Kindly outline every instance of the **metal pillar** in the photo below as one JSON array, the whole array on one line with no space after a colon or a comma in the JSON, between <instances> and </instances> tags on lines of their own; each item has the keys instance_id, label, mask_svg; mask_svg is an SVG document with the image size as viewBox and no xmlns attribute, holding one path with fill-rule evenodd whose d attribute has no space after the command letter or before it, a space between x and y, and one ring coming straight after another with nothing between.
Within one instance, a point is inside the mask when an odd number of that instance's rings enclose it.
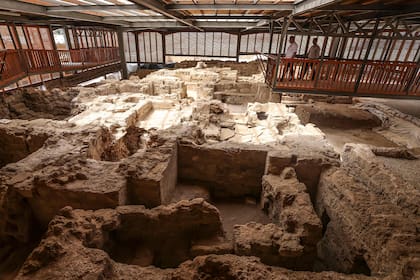
<instances>
[{"instance_id":1,"label":"metal pillar","mask_svg":"<svg viewBox=\"0 0 420 280\"><path fill-rule=\"evenodd\" d=\"M360 71L355 85L354 92L355 93L356 93L359 87L360 83L364 70L366 66L366 62L368 61L369 56L373 43L374 40L377 34L379 22L379 19L377 19L375 23L374 30L372 31L372 35L369 41L368 47L367 47L365 55Z\"/></svg>"},{"instance_id":2,"label":"metal pillar","mask_svg":"<svg viewBox=\"0 0 420 280\"><path fill-rule=\"evenodd\" d=\"M237 41L236 56L236 62L239 62L240 49L241 41L241 32L238 32L237 35L238 37Z\"/></svg>"},{"instance_id":3,"label":"metal pillar","mask_svg":"<svg viewBox=\"0 0 420 280\"><path fill-rule=\"evenodd\" d=\"M64 76L62 71L62 67L60 58L58 52L56 43L54 37L53 31L51 25L49 25L48 28L49 28L49 32L53 48L55 52L55 56L59 64L60 72L59 71L60 78L60 82L62 85L62 79Z\"/></svg>"},{"instance_id":4,"label":"metal pillar","mask_svg":"<svg viewBox=\"0 0 420 280\"><path fill-rule=\"evenodd\" d=\"M124 47L123 32L121 27L120 26L117 30L118 41L120 57L121 71L122 75L122 79L128 79L128 73L126 60L125 56Z\"/></svg>"},{"instance_id":5,"label":"metal pillar","mask_svg":"<svg viewBox=\"0 0 420 280\"><path fill-rule=\"evenodd\" d=\"M70 51L72 48L70 37L69 30L68 32L68 27L66 26L64 26L65 35L66 39L67 46Z\"/></svg>"},{"instance_id":6,"label":"metal pillar","mask_svg":"<svg viewBox=\"0 0 420 280\"><path fill-rule=\"evenodd\" d=\"M417 75L418 71L420 71L420 54L417 61L417 63L416 68L415 68L410 77L407 84L405 89L404 90L406 93L407 96L409 93L410 88L414 82Z\"/></svg>"},{"instance_id":7,"label":"metal pillar","mask_svg":"<svg viewBox=\"0 0 420 280\"><path fill-rule=\"evenodd\" d=\"M273 20L270 20L269 26L269 30L270 36L269 43L268 54L271 54L272 44L273 40L274 28L274 24Z\"/></svg>"},{"instance_id":8,"label":"metal pillar","mask_svg":"<svg viewBox=\"0 0 420 280\"><path fill-rule=\"evenodd\" d=\"M272 88L274 88L276 84L278 75L280 61L281 57L280 57L283 46L286 36L289 24L290 24L290 18L286 17L285 16L283 22L282 27L282 31L280 39L278 43L278 47L277 49L278 51L276 63L276 67L274 72L272 84Z\"/></svg>"},{"instance_id":9,"label":"metal pillar","mask_svg":"<svg viewBox=\"0 0 420 280\"><path fill-rule=\"evenodd\" d=\"M12 36L13 42L15 46L15 47L18 51L20 62L22 66L23 64L25 69L27 76L28 74L28 65L24 56L22 45L22 44L19 37L15 23L11 23L11 27L10 31L14 33ZM22 30L23 32L23 27Z\"/></svg>"},{"instance_id":10,"label":"metal pillar","mask_svg":"<svg viewBox=\"0 0 420 280\"><path fill-rule=\"evenodd\" d=\"M323 45L321 51L320 60L318 68L316 72L316 76L314 86L314 91L317 87L321 71L322 66L323 64L326 47L329 37L326 35L324 38Z\"/></svg>"},{"instance_id":11,"label":"metal pillar","mask_svg":"<svg viewBox=\"0 0 420 280\"><path fill-rule=\"evenodd\" d=\"M165 33L158 33L161 34L162 46L162 53L163 63L166 64L166 40ZM197 53L197 49L196 47L196 51Z\"/></svg>"},{"instance_id":12,"label":"metal pillar","mask_svg":"<svg viewBox=\"0 0 420 280\"><path fill-rule=\"evenodd\" d=\"M134 33L135 39L136 54L136 58L138 67L140 66L140 53L139 48L138 37L138 33L136 32Z\"/></svg>"}]
</instances>

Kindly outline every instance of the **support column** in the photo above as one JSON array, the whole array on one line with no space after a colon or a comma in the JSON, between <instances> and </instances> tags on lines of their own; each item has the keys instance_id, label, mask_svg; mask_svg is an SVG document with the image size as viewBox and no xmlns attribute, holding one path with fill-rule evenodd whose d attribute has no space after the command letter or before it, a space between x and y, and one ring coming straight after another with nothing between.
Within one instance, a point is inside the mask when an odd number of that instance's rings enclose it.
<instances>
[{"instance_id":1,"label":"support column","mask_svg":"<svg viewBox=\"0 0 420 280\"><path fill-rule=\"evenodd\" d=\"M283 46L287 33L288 28L290 23L290 19L288 17L284 17L283 23L282 26L282 31L280 39L278 43L278 52L277 57L275 70L273 74L272 88L275 88L278 76L279 66L281 58L281 52L283 48Z\"/></svg>"},{"instance_id":2,"label":"support column","mask_svg":"<svg viewBox=\"0 0 420 280\"><path fill-rule=\"evenodd\" d=\"M271 53L273 38L274 28L274 24L273 20L270 20L269 27L270 38L269 39L269 45L268 54L272 54Z\"/></svg>"},{"instance_id":3,"label":"support column","mask_svg":"<svg viewBox=\"0 0 420 280\"><path fill-rule=\"evenodd\" d=\"M71 50L72 48L70 37L69 31L67 26L64 26L65 35L66 39L66 43L67 43L68 50Z\"/></svg>"},{"instance_id":4,"label":"support column","mask_svg":"<svg viewBox=\"0 0 420 280\"><path fill-rule=\"evenodd\" d=\"M344 57L344 55L346 48L348 40L348 37L344 34L342 45L339 51L338 58L339 59L343 59ZM347 30L350 30L351 21L350 23L349 21L347 28Z\"/></svg>"},{"instance_id":5,"label":"support column","mask_svg":"<svg viewBox=\"0 0 420 280\"><path fill-rule=\"evenodd\" d=\"M117 30L118 41L120 57L121 71L122 75L122 79L128 79L128 73L126 60L125 56L124 47L123 32L121 27L120 26Z\"/></svg>"},{"instance_id":6,"label":"support column","mask_svg":"<svg viewBox=\"0 0 420 280\"><path fill-rule=\"evenodd\" d=\"M138 37L138 33L136 32L134 33L135 39L136 55L137 65L139 68L140 64L140 55L139 48Z\"/></svg>"},{"instance_id":7,"label":"support column","mask_svg":"<svg viewBox=\"0 0 420 280\"><path fill-rule=\"evenodd\" d=\"M53 31L51 25L49 25L48 28L49 28L49 32L53 48L53 49L55 52L55 57L59 65L59 69L60 69L59 73L60 77L60 83L62 86L62 80L64 76L62 71L62 67L61 62L57 48L57 46L54 37Z\"/></svg>"},{"instance_id":8,"label":"support column","mask_svg":"<svg viewBox=\"0 0 420 280\"><path fill-rule=\"evenodd\" d=\"M24 65L25 72L27 77L29 76L28 65L27 61L25 58L23 51L22 45L20 41L19 35L17 31L16 26L14 22L7 24L11 38L15 48L18 52L18 57L21 64L22 65ZM3 63L1 66L0 77L5 65ZM16 84L17 88L20 88L19 83L17 80ZM3 88L3 93L4 91L4 86Z\"/></svg>"},{"instance_id":9,"label":"support column","mask_svg":"<svg viewBox=\"0 0 420 280\"><path fill-rule=\"evenodd\" d=\"M324 60L324 56L328 40L329 40L329 37L326 35L325 35L322 48L321 47L320 61L318 65L318 67L316 71L314 87L313 88L314 92L317 88L319 79L320 79L321 75L321 71ZM328 32L326 33L329 33L329 29Z\"/></svg>"},{"instance_id":10,"label":"support column","mask_svg":"<svg viewBox=\"0 0 420 280\"><path fill-rule=\"evenodd\" d=\"M161 34L162 42L162 52L163 64L166 64L166 38L165 33L159 33Z\"/></svg>"},{"instance_id":11,"label":"support column","mask_svg":"<svg viewBox=\"0 0 420 280\"><path fill-rule=\"evenodd\" d=\"M414 82L417 75L418 71L420 71L420 57L419 55L416 66L411 74L409 79L408 80L406 87L404 90L406 93L407 96L409 93L410 88Z\"/></svg>"},{"instance_id":12,"label":"support column","mask_svg":"<svg viewBox=\"0 0 420 280\"><path fill-rule=\"evenodd\" d=\"M375 23L374 29L372 33L372 35L369 41L369 42L365 55L360 71L355 85L354 92L355 93L357 92L359 87L360 83L364 70L366 66L366 62L368 61L369 56L373 43L374 40L377 34L378 27L379 23L379 19L377 19Z\"/></svg>"},{"instance_id":13,"label":"support column","mask_svg":"<svg viewBox=\"0 0 420 280\"><path fill-rule=\"evenodd\" d=\"M237 41L236 56L236 62L239 62L240 47L241 45L241 32L238 32L237 35L238 37Z\"/></svg>"},{"instance_id":14,"label":"support column","mask_svg":"<svg viewBox=\"0 0 420 280\"><path fill-rule=\"evenodd\" d=\"M25 65L24 66L26 72L26 75L29 75L28 70L28 64L26 59L25 58L23 51L22 45L20 41L19 35L17 31L16 25L13 23L11 23L11 25L9 28L11 27L10 31L13 32L12 38L16 49L18 50L19 57L21 65Z\"/></svg>"}]
</instances>

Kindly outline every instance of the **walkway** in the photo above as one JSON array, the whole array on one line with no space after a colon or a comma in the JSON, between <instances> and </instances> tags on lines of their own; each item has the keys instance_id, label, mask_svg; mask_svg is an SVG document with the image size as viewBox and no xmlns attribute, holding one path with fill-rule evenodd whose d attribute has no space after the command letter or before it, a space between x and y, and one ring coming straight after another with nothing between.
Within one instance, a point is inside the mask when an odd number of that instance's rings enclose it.
<instances>
[{"instance_id":1,"label":"walkway","mask_svg":"<svg viewBox=\"0 0 420 280\"><path fill-rule=\"evenodd\" d=\"M39 74L71 71L87 69L109 65L120 61L119 53L119 49L115 47L109 47L107 48L94 48L74 50L6 50L0 51L0 87L4 87L30 75L35 74Z\"/></svg>"},{"instance_id":2,"label":"walkway","mask_svg":"<svg viewBox=\"0 0 420 280\"><path fill-rule=\"evenodd\" d=\"M266 80L275 91L337 95L346 95L380 97L409 98L420 98L420 76L419 65L412 62L386 62L354 60L316 60L295 58L293 59L281 59L279 64L277 77L275 82L273 81L276 68L276 56L270 56L267 61L266 76Z\"/></svg>"}]
</instances>

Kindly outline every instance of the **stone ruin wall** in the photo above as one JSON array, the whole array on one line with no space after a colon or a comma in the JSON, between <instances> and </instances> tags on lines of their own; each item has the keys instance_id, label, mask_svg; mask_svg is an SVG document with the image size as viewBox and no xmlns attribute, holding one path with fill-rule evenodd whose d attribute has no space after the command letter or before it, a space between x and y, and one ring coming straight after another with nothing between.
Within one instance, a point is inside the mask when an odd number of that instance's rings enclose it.
<instances>
[{"instance_id":1,"label":"stone ruin wall","mask_svg":"<svg viewBox=\"0 0 420 280\"><path fill-rule=\"evenodd\" d=\"M261 83L257 76L241 76L237 69L225 68L193 68L157 71L142 79L135 77L122 81L109 80L94 88L78 88L51 92L25 91L3 98L3 119L0 124L2 166L0 174L0 275L6 279L89 279L139 279L418 279L420 269L418 233L420 198L418 180L412 179L403 167L408 160L411 166L420 166L416 153L418 146L414 140L394 148L373 147L365 144L346 144L340 154L334 150L321 130L313 124L323 125L340 124L343 128L349 123L381 128L380 133L402 143L393 130L399 125L413 125L410 133L415 134L416 121L377 107L368 106L369 111L350 104L317 110L317 105L299 105L294 112L281 103L255 103L256 90ZM217 97L219 92L232 94L235 98L221 100ZM233 209L247 219L237 224ZM245 84L250 86L247 98L241 96ZM246 105L235 111L241 102Z\"/></svg>"}]
</instances>

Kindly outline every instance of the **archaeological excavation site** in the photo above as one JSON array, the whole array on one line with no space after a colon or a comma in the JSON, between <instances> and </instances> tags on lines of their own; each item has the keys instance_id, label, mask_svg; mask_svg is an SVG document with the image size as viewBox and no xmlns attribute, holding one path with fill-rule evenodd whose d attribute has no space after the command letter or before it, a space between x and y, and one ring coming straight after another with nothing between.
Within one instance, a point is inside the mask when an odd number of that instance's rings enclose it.
<instances>
[{"instance_id":1,"label":"archaeological excavation site","mask_svg":"<svg viewBox=\"0 0 420 280\"><path fill-rule=\"evenodd\" d=\"M88 0L1 0L0 5L0 280L377 280L420 280L420 8L419 1L315 0L252 1Z\"/></svg>"}]
</instances>

